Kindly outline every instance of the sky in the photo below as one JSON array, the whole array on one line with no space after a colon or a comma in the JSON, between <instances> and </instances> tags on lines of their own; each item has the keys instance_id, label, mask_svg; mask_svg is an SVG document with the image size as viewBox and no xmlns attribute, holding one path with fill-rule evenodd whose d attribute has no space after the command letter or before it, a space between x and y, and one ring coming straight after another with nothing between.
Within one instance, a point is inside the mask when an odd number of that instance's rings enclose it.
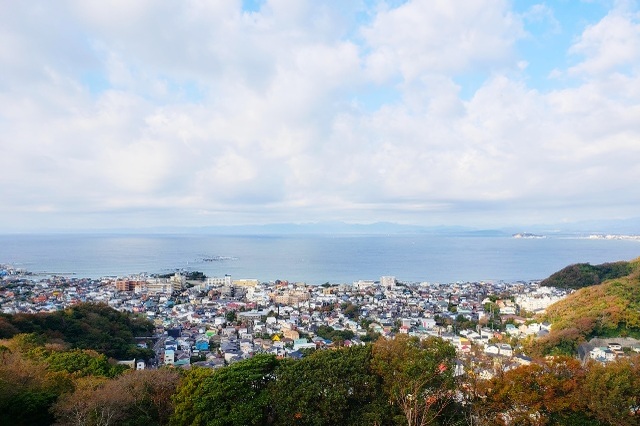
<instances>
[{"instance_id":1,"label":"sky","mask_svg":"<svg viewBox=\"0 0 640 426\"><path fill-rule=\"evenodd\" d=\"M640 5L634 1L412 0L324 0L38 0L22 1L0 0L0 232L228 225L338 221L350 223L394 222L403 224L490 227L634 218L640 209Z\"/></svg>"}]
</instances>

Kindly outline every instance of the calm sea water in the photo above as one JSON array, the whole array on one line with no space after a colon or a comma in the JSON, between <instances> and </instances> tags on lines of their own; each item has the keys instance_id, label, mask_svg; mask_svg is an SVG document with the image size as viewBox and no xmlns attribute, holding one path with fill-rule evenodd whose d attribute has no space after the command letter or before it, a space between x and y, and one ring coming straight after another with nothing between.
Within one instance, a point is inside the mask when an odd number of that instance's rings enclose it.
<instances>
[{"instance_id":1,"label":"calm sea water","mask_svg":"<svg viewBox=\"0 0 640 426\"><path fill-rule=\"evenodd\" d=\"M344 235L334 236L223 236L199 235L0 235L0 263L11 264L37 273L67 275L82 277L120 276L138 273L164 273L179 269L203 271L208 277L229 274L234 278L256 278L262 281L276 280L303 281L311 284L332 283L350 283L359 279L378 279L384 275L391 275L404 282L443 282L493 280L515 281L541 279L571 263L588 262L593 264L621 260L630 260L640 256L640 241L596 240L571 238L521 239L491 236L439 236L420 235L363 236ZM217 256L231 259L208 262L203 259Z\"/></svg>"}]
</instances>

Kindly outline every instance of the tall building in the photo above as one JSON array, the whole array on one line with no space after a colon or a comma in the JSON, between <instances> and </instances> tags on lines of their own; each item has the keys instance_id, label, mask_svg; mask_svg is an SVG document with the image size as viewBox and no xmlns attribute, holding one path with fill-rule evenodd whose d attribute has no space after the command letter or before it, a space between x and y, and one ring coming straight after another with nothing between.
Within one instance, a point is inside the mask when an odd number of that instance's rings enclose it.
<instances>
[{"instance_id":1,"label":"tall building","mask_svg":"<svg viewBox=\"0 0 640 426\"><path fill-rule=\"evenodd\" d=\"M232 286L233 282L232 281L231 275L225 274L225 276L223 277L213 277L207 278L207 285L216 287L221 286Z\"/></svg>"},{"instance_id":2,"label":"tall building","mask_svg":"<svg viewBox=\"0 0 640 426\"><path fill-rule=\"evenodd\" d=\"M394 286L396 285L396 278L393 276L382 276L380 280L381 286L385 288L390 289Z\"/></svg>"},{"instance_id":3,"label":"tall building","mask_svg":"<svg viewBox=\"0 0 640 426\"><path fill-rule=\"evenodd\" d=\"M256 287L259 283L260 282L256 279L241 279L237 280L233 280L233 284L234 286L243 287Z\"/></svg>"},{"instance_id":4,"label":"tall building","mask_svg":"<svg viewBox=\"0 0 640 426\"><path fill-rule=\"evenodd\" d=\"M119 291L133 291L134 289L134 282L130 280L117 280L115 284L116 290Z\"/></svg>"},{"instance_id":5,"label":"tall building","mask_svg":"<svg viewBox=\"0 0 640 426\"><path fill-rule=\"evenodd\" d=\"M363 290L370 287L373 287L375 283L374 282L373 280L359 280L354 282L353 283L353 287L354 287L359 290Z\"/></svg>"}]
</instances>

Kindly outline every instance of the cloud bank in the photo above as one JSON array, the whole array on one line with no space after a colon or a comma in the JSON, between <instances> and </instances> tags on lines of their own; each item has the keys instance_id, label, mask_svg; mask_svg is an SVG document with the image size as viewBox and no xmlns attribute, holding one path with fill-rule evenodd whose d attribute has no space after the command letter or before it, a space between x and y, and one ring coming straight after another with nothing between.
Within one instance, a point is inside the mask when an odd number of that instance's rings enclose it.
<instances>
[{"instance_id":1,"label":"cloud bank","mask_svg":"<svg viewBox=\"0 0 640 426\"><path fill-rule=\"evenodd\" d=\"M589 4L581 14L540 4L518 11L510 1L478 0L463 4L447 1L366 2L269 0L261 2L220 1L40 1L0 3L0 153L0 231L58 228L90 228L211 225L338 220L363 223L385 221L427 225L454 224L490 226L633 217L639 212L640 146L640 19L634 3Z\"/></svg>"}]
</instances>

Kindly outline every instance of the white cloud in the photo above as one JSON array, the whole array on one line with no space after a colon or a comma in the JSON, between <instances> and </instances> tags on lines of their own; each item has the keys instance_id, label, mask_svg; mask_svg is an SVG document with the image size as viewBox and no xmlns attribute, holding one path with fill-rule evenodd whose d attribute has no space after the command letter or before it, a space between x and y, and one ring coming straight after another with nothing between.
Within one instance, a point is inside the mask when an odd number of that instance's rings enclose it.
<instances>
[{"instance_id":1,"label":"white cloud","mask_svg":"<svg viewBox=\"0 0 640 426\"><path fill-rule=\"evenodd\" d=\"M625 67L630 67L637 73L637 64L640 57L640 25L638 12L631 12L624 8L618 8L612 10L609 14L596 24L588 26L577 41L571 48L570 53L584 56L584 60L568 70L571 75L582 75L603 77L610 73L625 71Z\"/></svg>"},{"instance_id":2,"label":"white cloud","mask_svg":"<svg viewBox=\"0 0 640 426\"><path fill-rule=\"evenodd\" d=\"M619 215L637 208L623 205L640 173L634 159L638 156L640 81L633 62L637 59L637 16L628 10L617 9L579 34L570 53L581 60L568 69L557 66L568 86L547 92L532 87L525 74L536 57L521 57L516 41L523 36L522 23L506 1L478 1L459 6L447 1L410 1L394 8L367 9L361 4L267 1L258 12L242 12L240 1L192 1L186 2L63 2L54 7L48 2L2 4L14 19L0 13L0 65L7 76L0 81L0 148L4 159L0 182L0 222L28 225L26 217L79 218L86 226L107 224L114 213L136 225L229 223L233 221L385 220L423 222L430 220L497 223L536 208L535 219L585 215L597 202L620 206ZM477 71L486 76L472 95L463 99L456 76ZM371 88L393 96L368 104ZM551 10L537 11L548 18Z\"/></svg>"},{"instance_id":3,"label":"white cloud","mask_svg":"<svg viewBox=\"0 0 640 426\"><path fill-rule=\"evenodd\" d=\"M363 29L363 35L372 50L371 58L368 64L371 74L379 79L383 76L392 77L395 72L399 72L405 80L412 80L426 73L455 73L478 67L484 67L503 61L511 56L513 44L522 34L521 25L516 15L508 11L508 2L492 0L468 2L462 7L453 2L444 0L432 1L414 1L408 2L397 8L379 13L369 27Z\"/></svg>"}]
</instances>

